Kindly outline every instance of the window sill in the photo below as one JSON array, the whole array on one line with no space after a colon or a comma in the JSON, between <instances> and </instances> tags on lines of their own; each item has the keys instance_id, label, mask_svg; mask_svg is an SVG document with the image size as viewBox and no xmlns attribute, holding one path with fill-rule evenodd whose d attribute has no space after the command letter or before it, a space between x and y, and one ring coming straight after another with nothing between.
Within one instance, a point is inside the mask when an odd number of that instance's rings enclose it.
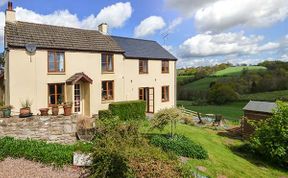
<instances>
[{"instance_id":1,"label":"window sill","mask_svg":"<svg viewBox=\"0 0 288 178\"><path fill-rule=\"evenodd\" d=\"M162 72L162 74L169 74L169 72Z\"/></svg>"},{"instance_id":2,"label":"window sill","mask_svg":"<svg viewBox=\"0 0 288 178\"><path fill-rule=\"evenodd\" d=\"M162 100L163 103L168 102L170 101L168 100Z\"/></svg>"},{"instance_id":3,"label":"window sill","mask_svg":"<svg viewBox=\"0 0 288 178\"><path fill-rule=\"evenodd\" d=\"M102 104L106 104L114 102L114 99L110 100L102 100L101 104L102 102Z\"/></svg>"},{"instance_id":4,"label":"window sill","mask_svg":"<svg viewBox=\"0 0 288 178\"><path fill-rule=\"evenodd\" d=\"M51 75L65 75L65 72L49 72L46 74Z\"/></svg>"},{"instance_id":5,"label":"window sill","mask_svg":"<svg viewBox=\"0 0 288 178\"><path fill-rule=\"evenodd\" d=\"M114 70L113 72L102 72L102 74L114 74Z\"/></svg>"},{"instance_id":6,"label":"window sill","mask_svg":"<svg viewBox=\"0 0 288 178\"><path fill-rule=\"evenodd\" d=\"M146 73L139 73L139 75L141 75L150 74L148 72Z\"/></svg>"}]
</instances>

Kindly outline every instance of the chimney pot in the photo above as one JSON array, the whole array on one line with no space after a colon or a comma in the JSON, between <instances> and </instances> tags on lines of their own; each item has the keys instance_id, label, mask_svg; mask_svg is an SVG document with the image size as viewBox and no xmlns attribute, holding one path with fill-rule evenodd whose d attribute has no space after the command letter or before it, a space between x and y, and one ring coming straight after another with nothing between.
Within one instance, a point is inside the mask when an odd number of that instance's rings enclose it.
<instances>
[{"instance_id":1,"label":"chimney pot","mask_svg":"<svg viewBox=\"0 0 288 178\"><path fill-rule=\"evenodd\" d=\"M13 6L12 2L9 1L8 4L8 9L6 10L10 11L13 11Z\"/></svg>"},{"instance_id":2,"label":"chimney pot","mask_svg":"<svg viewBox=\"0 0 288 178\"><path fill-rule=\"evenodd\" d=\"M107 35L108 33L108 24L107 23L103 23L98 26L98 31L104 35Z\"/></svg>"}]
</instances>

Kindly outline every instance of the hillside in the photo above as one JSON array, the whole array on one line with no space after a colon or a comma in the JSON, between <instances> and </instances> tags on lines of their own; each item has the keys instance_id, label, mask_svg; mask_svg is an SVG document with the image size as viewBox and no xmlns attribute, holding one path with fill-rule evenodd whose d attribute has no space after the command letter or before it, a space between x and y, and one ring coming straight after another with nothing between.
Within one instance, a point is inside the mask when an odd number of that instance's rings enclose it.
<instances>
[{"instance_id":1,"label":"hillside","mask_svg":"<svg viewBox=\"0 0 288 178\"><path fill-rule=\"evenodd\" d=\"M223 70L217 72L212 75L215 76L230 76L237 75L242 74L240 73L244 70L252 71L250 70L266 70L266 67L260 66L239 66L235 67L230 67Z\"/></svg>"}]
</instances>

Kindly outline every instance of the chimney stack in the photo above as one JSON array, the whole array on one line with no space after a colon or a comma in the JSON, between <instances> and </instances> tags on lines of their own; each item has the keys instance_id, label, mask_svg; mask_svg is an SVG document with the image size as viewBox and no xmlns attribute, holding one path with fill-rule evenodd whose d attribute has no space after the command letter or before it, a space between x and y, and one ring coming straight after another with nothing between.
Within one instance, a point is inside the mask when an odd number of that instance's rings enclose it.
<instances>
[{"instance_id":1,"label":"chimney stack","mask_svg":"<svg viewBox=\"0 0 288 178\"><path fill-rule=\"evenodd\" d=\"M107 23L103 23L98 26L98 31L104 35L107 35L108 33L108 24Z\"/></svg>"},{"instance_id":2,"label":"chimney stack","mask_svg":"<svg viewBox=\"0 0 288 178\"><path fill-rule=\"evenodd\" d=\"M9 1L8 3L8 7L5 13L6 18L5 16L6 23L7 22L14 22L12 23L16 22L16 14L14 10L13 11L13 6L12 2Z\"/></svg>"}]
</instances>

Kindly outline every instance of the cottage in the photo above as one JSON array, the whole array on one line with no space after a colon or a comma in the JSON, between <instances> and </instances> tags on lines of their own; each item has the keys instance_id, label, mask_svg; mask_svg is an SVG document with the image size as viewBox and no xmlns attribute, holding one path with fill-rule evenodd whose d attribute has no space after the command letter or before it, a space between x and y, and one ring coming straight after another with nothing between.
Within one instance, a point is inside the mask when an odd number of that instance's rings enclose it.
<instances>
[{"instance_id":1,"label":"cottage","mask_svg":"<svg viewBox=\"0 0 288 178\"><path fill-rule=\"evenodd\" d=\"M277 107L276 103L272 102L267 102L253 101L249 101L249 103L243 108L244 114L244 118L245 118L242 124L242 130L244 135L248 135L252 133L254 131L253 127L247 122L250 120L258 121L266 119L272 116L273 110Z\"/></svg>"},{"instance_id":2,"label":"cottage","mask_svg":"<svg viewBox=\"0 0 288 178\"><path fill-rule=\"evenodd\" d=\"M31 109L34 114L39 113L39 109L53 106L54 105L61 105L66 101L73 102L73 112L86 115L90 115L97 114L99 110L107 109L110 102L137 100L145 100L147 103L147 112L152 113L164 108L168 108L176 106L176 61L178 60L155 41L113 36L108 35L108 25L104 23L99 26L98 30L88 30L32 23L17 21L15 16L15 12L12 7L12 3L9 3L6 13L5 34L5 70L4 74L5 96L5 104L14 106L15 111L19 111L21 107L21 101L28 99L33 102Z\"/></svg>"}]
</instances>

